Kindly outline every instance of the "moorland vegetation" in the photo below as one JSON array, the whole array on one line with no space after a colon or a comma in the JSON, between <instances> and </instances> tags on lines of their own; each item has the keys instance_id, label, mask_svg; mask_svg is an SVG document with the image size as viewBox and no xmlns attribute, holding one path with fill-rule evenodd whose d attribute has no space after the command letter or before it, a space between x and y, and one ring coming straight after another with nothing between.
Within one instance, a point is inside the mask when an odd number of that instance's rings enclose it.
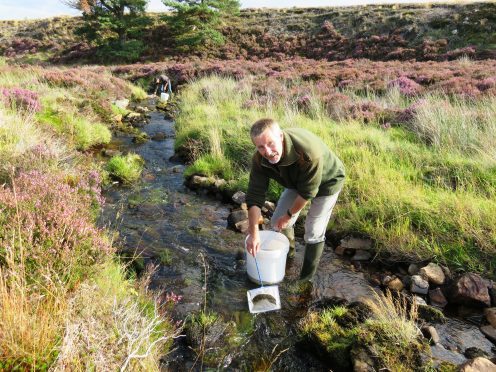
<instances>
[{"instance_id":1,"label":"moorland vegetation","mask_svg":"<svg viewBox=\"0 0 496 372\"><path fill-rule=\"evenodd\" d=\"M176 330L146 288L146 277L141 282L129 277L122 263L115 260L112 233L94 225L103 200L100 187L110 176L128 184L139 178L142 162L136 155L118 156L104 165L94 162L91 151L109 143L117 118L125 112L111 102L120 98L144 98L154 76L165 72L171 77L177 97L176 150L187 161L186 178L196 174L227 180L227 191L245 190L253 147L248 136L249 125L261 117L276 117L284 127L301 126L315 132L342 158L347 167L348 179L329 229L331 239L353 234L373 238L379 258L401 261L436 261L458 271L476 271L494 277L496 262L496 76L495 59L496 6L493 2L475 4L381 5L361 7L267 10L247 9L234 16L217 18L211 23L217 38L207 41L197 37L215 34L185 35L169 15L148 15L142 27L122 37L114 30L105 30L99 39L82 38L74 31L85 26L82 18L1 22L0 103L0 308L0 367L7 369L121 368L156 369ZM420 348L414 315L388 297L365 325L346 327L339 323L347 310L335 309L312 315L302 325L302 332L323 342L325 348L347 348L361 336L371 335L381 340L373 345L384 361L416 363ZM95 63L114 65L75 68L28 66L32 64ZM272 184L267 198L275 201L282 190ZM392 354L385 345L401 343L400 353ZM414 354L401 354L413 344Z\"/></svg>"}]
</instances>

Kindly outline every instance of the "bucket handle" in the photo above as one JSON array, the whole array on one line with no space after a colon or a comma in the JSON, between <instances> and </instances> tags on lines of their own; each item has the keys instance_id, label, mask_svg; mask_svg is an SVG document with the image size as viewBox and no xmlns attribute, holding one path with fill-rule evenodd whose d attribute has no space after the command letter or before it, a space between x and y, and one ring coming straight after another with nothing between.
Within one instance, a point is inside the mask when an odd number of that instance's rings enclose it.
<instances>
[{"instance_id":1,"label":"bucket handle","mask_svg":"<svg viewBox=\"0 0 496 372\"><path fill-rule=\"evenodd\" d=\"M261 287L262 289L263 287L263 282L262 282L259 270L258 263L256 257L256 255L253 256L255 261L256 266L259 279Z\"/></svg>"}]
</instances>

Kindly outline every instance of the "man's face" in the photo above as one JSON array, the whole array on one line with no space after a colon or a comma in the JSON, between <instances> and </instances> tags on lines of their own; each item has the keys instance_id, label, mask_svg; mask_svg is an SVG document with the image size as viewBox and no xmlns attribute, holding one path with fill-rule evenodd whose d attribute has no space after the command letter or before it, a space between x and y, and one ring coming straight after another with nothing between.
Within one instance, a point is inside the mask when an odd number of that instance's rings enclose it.
<instances>
[{"instance_id":1,"label":"man's face","mask_svg":"<svg viewBox=\"0 0 496 372\"><path fill-rule=\"evenodd\" d=\"M260 135L252 139L259 153L272 164L276 164L280 161L283 154L283 133L277 128L268 128Z\"/></svg>"}]
</instances>

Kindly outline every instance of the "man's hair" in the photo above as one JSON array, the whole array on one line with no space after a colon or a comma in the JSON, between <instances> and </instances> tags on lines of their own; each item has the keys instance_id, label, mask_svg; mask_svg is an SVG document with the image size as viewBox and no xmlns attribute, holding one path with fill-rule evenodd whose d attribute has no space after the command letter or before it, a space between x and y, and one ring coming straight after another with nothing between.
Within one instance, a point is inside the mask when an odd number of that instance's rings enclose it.
<instances>
[{"instance_id":1,"label":"man's hair","mask_svg":"<svg viewBox=\"0 0 496 372\"><path fill-rule=\"evenodd\" d=\"M266 130L270 128L271 129L280 129L279 125L274 119L270 118L263 118L258 120L251 126L250 133L251 138L255 138L259 136Z\"/></svg>"}]
</instances>

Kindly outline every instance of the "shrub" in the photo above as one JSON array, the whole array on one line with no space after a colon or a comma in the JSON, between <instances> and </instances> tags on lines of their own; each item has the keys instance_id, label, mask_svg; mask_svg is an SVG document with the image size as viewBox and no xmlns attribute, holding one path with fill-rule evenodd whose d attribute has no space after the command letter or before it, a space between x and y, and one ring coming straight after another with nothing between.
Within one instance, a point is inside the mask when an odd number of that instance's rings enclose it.
<instances>
[{"instance_id":1,"label":"shrub","mask_svg":"<svg viewBox=\"0 0 496 372\"><path fill-rule=\"evenodd\" d=\"M40 111L41 107L37 93L29 90L18 88L4 88L0 90L4 100L8 104L14 108L21 109L31 112L35 112Z\"/></svg>"},{"instance_id":2,"label":"shrub","mask_svg":"<svg viewBox=\"0 0 496 372\"><path fill-rule=\"evenodd\" d=\"M45 174L35 171L21 174L12 181L12 186L3 186L0 190L0 239L1 243L0 262L5 263L9 260L16 261L26 258L26 268L31 281L44 283L47 278L54 277L65 283L75 283L87 274L88 266L98 261L102 254L112 251L101 230L93 226L94 215L91 206L101 201L98 186L99 182L98 175L94 174L86 179L81 178L72 180L72 186L67 183L64 175Z\"/></svg>"},{"instance_id":3,"label":"shrub","mask_svg":"<svg viewBox=\"0 0 496 372\"><path fill-rule=\"evenodd\" d=\"M118 155L111 158L108 163L106 168L110 175L112 177L124 183L131 183L139 179L143 168L144 163L142 158L136 154L128 154L124 156Z\"/></svg>"},{"instance_id":4,"label":"shrub","mask_svg":"<svg viewBox=\"0 0 496 372\"><path fill-rule=\"evenodd\" d=\"M417 95L421 92L422 88L419 84L405 76L403 76L391 81L388 85L388 87L398 87L400 92L400 93L408 97L412 97Z\"/></svg>"}]
</instances>

